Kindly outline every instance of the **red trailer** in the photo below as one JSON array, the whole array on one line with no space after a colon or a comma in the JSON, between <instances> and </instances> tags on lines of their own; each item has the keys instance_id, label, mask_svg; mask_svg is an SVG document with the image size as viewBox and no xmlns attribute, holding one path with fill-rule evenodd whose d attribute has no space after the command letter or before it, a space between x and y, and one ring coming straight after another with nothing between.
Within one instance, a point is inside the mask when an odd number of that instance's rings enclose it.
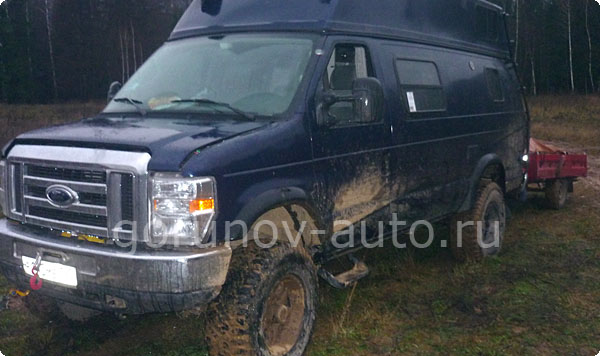
<instances>
[{"instance_id":1,"label":"red trailer","mask_svg":"<svg viewBox=\"0 0 600 356\"><path fill-rule=\"evenodd\" d=\"M573 182L580 177L586 177L588 169L587 160L587 154L583 153L570 153L554 146L531 138L530 145L529 165L528 174L531 191L544 191L548 202L551 207L555 209L559 209L563 207L566 202L569 193L573 192Z\"/></svg>"}]
</instances>

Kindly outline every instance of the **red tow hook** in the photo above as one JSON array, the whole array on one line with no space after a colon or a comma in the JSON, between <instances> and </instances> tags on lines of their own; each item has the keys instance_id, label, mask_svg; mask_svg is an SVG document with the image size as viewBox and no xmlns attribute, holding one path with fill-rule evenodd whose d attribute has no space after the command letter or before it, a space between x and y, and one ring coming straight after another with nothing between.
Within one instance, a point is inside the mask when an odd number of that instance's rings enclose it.
<instances>
[{"instance_id":1,"label":"red tow hook","mask_svg":"<svg viewBox=\"0 0 600 356\"><path fill-rule=\"evenodd\" d=\"M37 291L41 289L43 284L43 282L41 278L39 276L39 270L34 267L32 271L33 275L30 279L30 286L32 290Z\"/></svg>"},{"instance_id":2,"label":"red tow hook","mask_svg":"<svg viewBox=\"0 0 600 356\"><path fill-rule=\"evenodd\" d=\"M42 260L42 256L39 252L38 254L35 263L32 269L32 273L33 275L30 279L30 286L33 291L37 291L41 289L43 284L42 280L39 276L39 271L41 264Z\"/></svg>"}]
</instances>

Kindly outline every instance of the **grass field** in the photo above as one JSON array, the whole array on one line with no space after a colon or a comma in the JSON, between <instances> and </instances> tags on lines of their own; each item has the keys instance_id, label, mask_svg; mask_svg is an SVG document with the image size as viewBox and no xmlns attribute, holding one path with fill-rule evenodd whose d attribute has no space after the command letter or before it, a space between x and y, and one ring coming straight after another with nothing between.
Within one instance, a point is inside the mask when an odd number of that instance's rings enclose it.
<instances>
[{"instance_id":1,"label":"grass field","mask_svg":"<svg viewBox=\"0 0 600 356\"><path fill-rule=\"evenodd\" d=\"M573 145L593 151L600 151L600 96L543 96L529 99L530 109L533 121L532 127L534 136L538 138L558 142L567 142Z\"/></svg>"},{"instance_id":2,"label":"grass field","mask_svg":"<svg viewBox=\"0 0 600 356\"><path fill-rule=\"evenodd\" d=\"M0 147L3 147L11 139L22 133L45 126L56 125L76 120L96 114L101 111L105 103L99 102L91 102L87 103L72 103L60 105L38 105L34 106L24 105L0 105Z\"/></svg>"},{"instance_id":3,"label":"grass field","mask_svg":"<svg viewBox=\"0 0 600 356\"><path fill-rule=\"evenodd\" d=\"M512 217L507 230L505 247L500 257L477 264L460 264L455 262L447 249L436 247L426 250L371 250L364 256L373 273L353 289L337 291L321 283L318 322L308 356L345 355L568 355L595 356L600 349L600 188L595 175L576 184L576 192L564 210L554 211L545 208L542 196L534 194L526 204L512 204ZM203 315L151 315L118 321L107 315L82 324L71 323L58 316L38 318L15 303L16 309L0 313L0 350L7 356L35 355L198 356L207 354L203 339ZM600 165L600 97L543 97L531 100L534 135L538 138L568 143L570 147L589 151L596 174ZM0 292L7 292L9 286L0 278ZM438 238L446 238L442 230Z\"/></svg>"}]
</instances>

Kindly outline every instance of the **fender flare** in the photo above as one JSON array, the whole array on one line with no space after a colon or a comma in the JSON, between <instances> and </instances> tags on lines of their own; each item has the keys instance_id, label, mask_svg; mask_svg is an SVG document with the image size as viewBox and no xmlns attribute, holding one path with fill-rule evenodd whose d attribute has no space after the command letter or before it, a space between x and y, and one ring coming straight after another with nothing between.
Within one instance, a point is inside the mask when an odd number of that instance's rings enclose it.
<instances>
[{"instance_id":1,"label":"fender flare","mask_svg":"<svg viewBox=\"0 0 600 356\"><path fill-rule=\"evenodd\" d=\"M246 204L239 212L235 220L244 222L248 228L253 225L256 220L266 213L274 209L291 205L298 205L307 211L317 226L322 226L321 222L316 212L310 203L309 194L301 188L295 187L286 187L268 190L258 195ZM231 239L234 241L243 238L242 233L242 229L238 224L231 226Z\"/></svg>"},{"instance_id":2,"label":"fender flare","mask_svg":"<svg viewBox=\"0 0 600 356\"><path fill-rule=\"evenodd\" d=\"M468 181L468 190L467 195L458 212L463 212L471 210L475 203L480 182L489 168L495 166L501 169L499 181L497 182L505 192L505 170L504 165L500 157L494 153L490 153L483 156L479 161L474 170L472 175Z\"/></svg>"}]
</instances>

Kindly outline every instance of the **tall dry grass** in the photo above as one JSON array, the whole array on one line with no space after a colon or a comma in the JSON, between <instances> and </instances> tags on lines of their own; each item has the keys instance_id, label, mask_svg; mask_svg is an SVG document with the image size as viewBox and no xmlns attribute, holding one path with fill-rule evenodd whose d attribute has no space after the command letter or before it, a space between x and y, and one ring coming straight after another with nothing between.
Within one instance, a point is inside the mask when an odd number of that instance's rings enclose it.
<instances>
[{"instance_id":1,"label":"tall dry grass","mask_svg":"<svg viewBox=\"0 0 600 356\"><path fill-rule=\"evenodd\" d=\"M8 141L22 133L43 127L61 124L71 122L94 115L100 112L106 104L102 102L89 102L87 103L73 103L53 105L0 105L0 145L4 146Z\"/></svg>"},{"instance_id":2,"label":"tall dry grass","mask_svg":"<svg viewBox=\"0 0 600 356\"><path fill-rule=\"evenodd\" d=\"M576 146L591 151L595 151L600 150L600 96L542 96L529 98L529 102L532 120L532 135L537 138L551 141L567 143L572 146Z\"/></svg>"}]
</instances>

